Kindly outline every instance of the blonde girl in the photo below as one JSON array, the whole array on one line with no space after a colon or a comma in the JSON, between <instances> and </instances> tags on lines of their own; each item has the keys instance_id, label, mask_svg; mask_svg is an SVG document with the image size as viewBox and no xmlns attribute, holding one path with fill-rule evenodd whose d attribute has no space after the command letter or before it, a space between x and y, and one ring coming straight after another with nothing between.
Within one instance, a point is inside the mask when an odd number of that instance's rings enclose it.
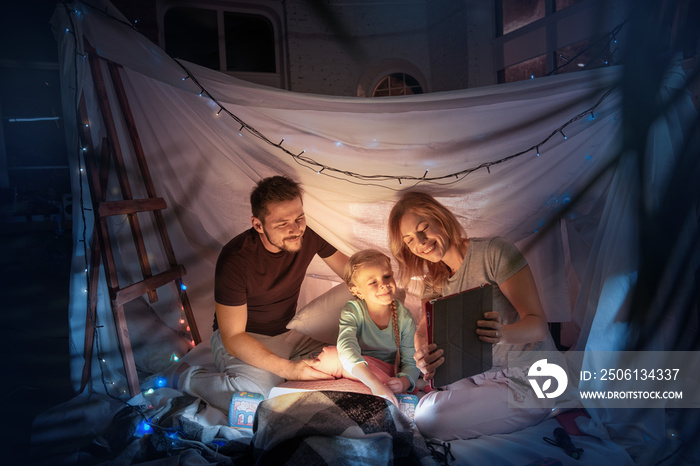
<instances>
[{"instance_id":1,"label":"blonde girl","mask_svg":"<svg viewBox=\"0 0 700 466\"><path fill-rule=\"evenodd\" d=\"M412 315L395 296L396 284L389 258L378 250L368 249L354 254L347 262L344 273L344 280L355 298L347 302L341 313L337 346L338 359L343 369L343 376L359 380L369 387L373 394L383 397L398 405L395 394L413 391L420 372L415 365L414 354L415 323ZM321 359L331 360L332 348L325 348ZM329 369L325 368L316 367L324 372Z\"/></svg>"}]
</instances>

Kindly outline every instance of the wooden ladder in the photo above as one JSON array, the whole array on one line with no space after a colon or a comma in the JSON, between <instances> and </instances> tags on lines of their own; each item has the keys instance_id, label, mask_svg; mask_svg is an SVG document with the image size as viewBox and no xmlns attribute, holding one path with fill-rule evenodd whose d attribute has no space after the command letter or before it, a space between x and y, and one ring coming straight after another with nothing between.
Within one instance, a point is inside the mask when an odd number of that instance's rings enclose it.
<instances>
[{"instance_id":1,"label":"wooden ladder","mask_svg":"<svg viewBox=\"0 0 700 466\"><path fill-rule=\"evenodd\" d=\"M86 41L85 48L92 76L97 101L106 132L106 136L101 143L99 149L93 145L84 95L79 99L79 125L83 146L85 166L95 219L88 274L88 291L90 298L88 305L84 350L85 362L82 376L81 391L85 388L91 376L92 349L93 349L100 261L104 262L104 268L117 335L129 391L132 397L141 392L123 306L141 296L147 295L151 304L159 299L156 289L174 282L180 304L185 314L193 342L197 345L201 340L182 279L186 272L185 267L177 262L168 233L162 210L167 208L165 200L157 196L120 74L120 65L99 57L94 49ZM124 286L119 285L108 227L108 218L117 215L127 216L144 280ZM101 61L106 63L119 107L126 127L137 164L148 198L134 199L131 188L101 66ZM137 213L152 213L169 268L153 276ZM107 182L112 168L118 181L122 200L107 201Z\"/></svg>"}]
</instances>

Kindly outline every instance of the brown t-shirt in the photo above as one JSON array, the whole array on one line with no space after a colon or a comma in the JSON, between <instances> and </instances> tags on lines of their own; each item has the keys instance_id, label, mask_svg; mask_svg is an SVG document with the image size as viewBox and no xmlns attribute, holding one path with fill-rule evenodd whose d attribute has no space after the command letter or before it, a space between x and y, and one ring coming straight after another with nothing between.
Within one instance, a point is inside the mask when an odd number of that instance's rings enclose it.
<instances>
[{"instance_id":1,"label":"brown t-shirt","mask_svg":"<svg viewBox=\"0 0 700 466\"><path fill-rule=\"evenodd\" d=\"M216 264L215 275L215 301L220 304L230 306L238 306L246 304L248 309L246 332L268 335L277 335L287 331L286 325L294 316L302 282L309 264L317 253L323 259L336 253L336 249L307 226L304 235L301 249L295 253L284 252L272 253L265 249L258 233L252 228L238 235L223 247ZM218 323L215 316L213 329L218 330Z\"/></svg>"}]
</instances>

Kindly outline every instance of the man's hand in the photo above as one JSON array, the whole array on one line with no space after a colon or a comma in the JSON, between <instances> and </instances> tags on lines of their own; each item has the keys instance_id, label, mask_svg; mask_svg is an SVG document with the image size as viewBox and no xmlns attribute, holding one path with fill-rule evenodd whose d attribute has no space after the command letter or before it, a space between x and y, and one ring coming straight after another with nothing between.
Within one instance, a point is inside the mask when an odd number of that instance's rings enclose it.
<instances>
[{"instance_id":1,"label":"man's hand","mask_svg":"<svg viewBox=\"0 0 700 466\"><path fill-rule=\"evenodd\" d=\"M445 352L441 349L438 350L436 343L431 344L417 349L414 354L414 358L416 362L416 365L424 375L423 377L425 381L430 381L433 377L437 368L444 363L445 359L442 355Z\"/></svg>"},{"instance_id":2,"label":"man's hand","mask_svg":"<svg viewBox=\"0 0 700 466\"><path fill-rule=\"evenodd\" d=\"M283 376L286 380L321 380L334 379L334 377L329 374L317 370L314 366L318 364L319 360L303 359L298 361L289 361L290 364Z\"/></svg>"}]
</instances>

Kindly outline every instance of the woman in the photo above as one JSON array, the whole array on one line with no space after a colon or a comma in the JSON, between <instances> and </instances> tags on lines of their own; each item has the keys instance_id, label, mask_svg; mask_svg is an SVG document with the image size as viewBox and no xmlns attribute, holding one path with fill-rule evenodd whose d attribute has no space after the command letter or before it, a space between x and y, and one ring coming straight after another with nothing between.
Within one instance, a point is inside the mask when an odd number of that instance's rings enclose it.
<instances>
[{"instance_id":1,"label":"woman","mask_svg":"<svg viewBox=\"0 0 700 466\"><path fill-rule=\"evenodd\" d=\"M422 302L489 283L493 288L493 311L485 313L476 332L481 340L493 344L493 368L488 372L460 380L439 390L434 390L422 398L416 410L415 421L423 436L448 440L515 431L542 421L552 408L512 408L508 402L509 390L513 399L534 398L532 391L525 380L525 367L509 367L508 351L557 351L549 333L545 316L531 271L525 259L513 244L502 238L468 238L453 213L429 195L421 192L406 192L393 207L389 219L389 236L392 251L398 262L400 275L404 286L413 277L423 278ZM416 333L414 358L425 379L430 380L443 362L442 351L427 343L424 314ZM509 377L519 379L524 383L509 383Z\"/></svg>"}]
</instances>

